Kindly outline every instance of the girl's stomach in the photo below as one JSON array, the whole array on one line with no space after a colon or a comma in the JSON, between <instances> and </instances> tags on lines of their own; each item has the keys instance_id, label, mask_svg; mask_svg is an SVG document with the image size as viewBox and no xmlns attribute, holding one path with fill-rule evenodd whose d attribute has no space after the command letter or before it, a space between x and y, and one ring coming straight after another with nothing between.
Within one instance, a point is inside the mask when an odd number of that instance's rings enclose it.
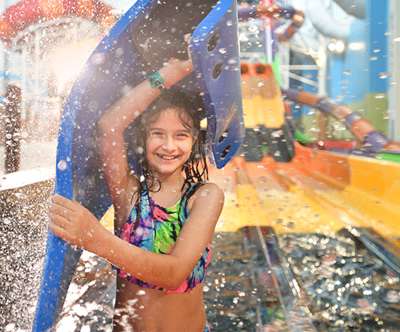
<instances>
[{"instance_id":1,"label":"girl's stomach","mask_svg":"<svg viewBox=\"0 0 400 332\"><path fill-rule=\"evenodd\" d=\"M136 332L174 332L178 331L183 332L203 332L206 320L206 315L204 309L202 284L198 285L188 293L166 294L165 292L153 289L142 288L124 279L117 277L117 293L114 318L114 331L130 331L129 326Z\"/></svg>"}]
</instances>

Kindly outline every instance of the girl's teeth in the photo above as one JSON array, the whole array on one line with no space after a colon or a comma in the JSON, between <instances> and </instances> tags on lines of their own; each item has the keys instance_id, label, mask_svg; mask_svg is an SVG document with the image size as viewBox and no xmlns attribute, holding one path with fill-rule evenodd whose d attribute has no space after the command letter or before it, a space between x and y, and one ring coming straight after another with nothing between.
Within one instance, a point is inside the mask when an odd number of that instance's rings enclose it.
<instances>
[{"instance_id":1,"label":"girl's teeth","mask_svg":"<svg viewBox=\"0 0 400 332\"><path fill-rule=\"evenodd\" d=\"M172 160L176 158L174 157L170 157L160 156L161 158L167 160Z\"/></svg>"}]
</instances>

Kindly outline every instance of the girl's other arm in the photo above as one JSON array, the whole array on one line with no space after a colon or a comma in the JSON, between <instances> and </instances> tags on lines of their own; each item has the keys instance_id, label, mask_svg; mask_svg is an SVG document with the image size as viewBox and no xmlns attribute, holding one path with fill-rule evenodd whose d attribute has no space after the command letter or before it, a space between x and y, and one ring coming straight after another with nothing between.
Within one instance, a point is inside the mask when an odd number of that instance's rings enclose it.
<instances>
[{"instance_id":1,"label":"girl's other arm","mask_svg":"<svg viewBox=\"0 0 400 332\"><path fill-rule=\"evenodd\" d=\"M60 196L55 196L50 211L50 228L55 234L70 243L92 252L104 258L114 265L128 273L146 282L168 289L176 289L188 277L202 255L207 245L211 242L215 227L223 206L224 196L222 190L214 184L206 184L201 187L195 195L190 215L181 232L175 246L170 254L164 255L152 253L132 245L120 239L109 232L97 222L96 218L86 209L76 202L68 200Z\"/></svg>"}]
</instances>

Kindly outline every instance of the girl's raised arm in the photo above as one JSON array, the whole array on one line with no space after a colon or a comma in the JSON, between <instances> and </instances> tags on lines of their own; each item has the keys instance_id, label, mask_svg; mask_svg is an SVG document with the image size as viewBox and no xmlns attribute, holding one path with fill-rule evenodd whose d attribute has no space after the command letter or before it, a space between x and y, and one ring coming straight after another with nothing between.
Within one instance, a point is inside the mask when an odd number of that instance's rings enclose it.
<instances>
[{"instance_id":1,"label":"girl's raised arm","mask_svg":"<svg viewBox=\"0 0 400 332\"><path fill-rule=\"evenodd\" d=\"M160 89L152 86L150 80L146 80L141 83L132 89L119 100L108 110L104 114L99 120L97 125L99 152L102 163L106 181L114 205L117 210L121 209L131 197L131 193L126 192L130 181L135 178L130 176L126 149L124 139L124 131L160 94ZM159 73L164 81L164 87L169 88L192 72L192 65L191 60L182 61L175 59L171 59L165 66L160 69Z\"/></svg>"}]
</instances>

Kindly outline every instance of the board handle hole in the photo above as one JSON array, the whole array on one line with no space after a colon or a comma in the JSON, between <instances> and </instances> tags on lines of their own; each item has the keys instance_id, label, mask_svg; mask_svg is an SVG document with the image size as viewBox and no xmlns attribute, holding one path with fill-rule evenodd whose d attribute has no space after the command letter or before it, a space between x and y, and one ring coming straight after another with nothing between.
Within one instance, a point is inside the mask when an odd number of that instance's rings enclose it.
<instances>
[{"instance_id":1,"label":"board handle hole","mask_svg":"<svg viewBox=\"0 0 400 332\"><path fill-rule=\"evenodd\" d=\"M209 38L208 45L208 47L207 48L209 52L213 51L216 47L220 39L220 38L219 34L215 33Z\"/></svg>"},{"instance_id":2,"label":"board handle hole","mask_svg":"<svg viewBox=\"0 0 400 332\"><path fill-rule=\"evenodd\" d=\"M227 156L230 151L232 147L232 145L228 144L230 145L227 145L224 149L221 154L221 158L223 159Z\"/></svg>"},{"instance_id":3,"label":"board handle hole","mask_svg":"<svg viewBox=\"0 0 400 332\"><path fill-rule=\"evenodd\" d=\"M223 142L228 136L228 130L227 130L219 137L218 142L219 144Z\"/></svg>"},{"instance_id":4,"label":"board handle hole","mask_svg":"<svg viewBox=\"0 0 400 332\"><path fill-rule=\"evenodd\" d=\"M212 76L215 79L217 79L220 75L222 73L223 67L223 63L217 63L214 67L213 69Z\"/></svg>"}]
</instances>

